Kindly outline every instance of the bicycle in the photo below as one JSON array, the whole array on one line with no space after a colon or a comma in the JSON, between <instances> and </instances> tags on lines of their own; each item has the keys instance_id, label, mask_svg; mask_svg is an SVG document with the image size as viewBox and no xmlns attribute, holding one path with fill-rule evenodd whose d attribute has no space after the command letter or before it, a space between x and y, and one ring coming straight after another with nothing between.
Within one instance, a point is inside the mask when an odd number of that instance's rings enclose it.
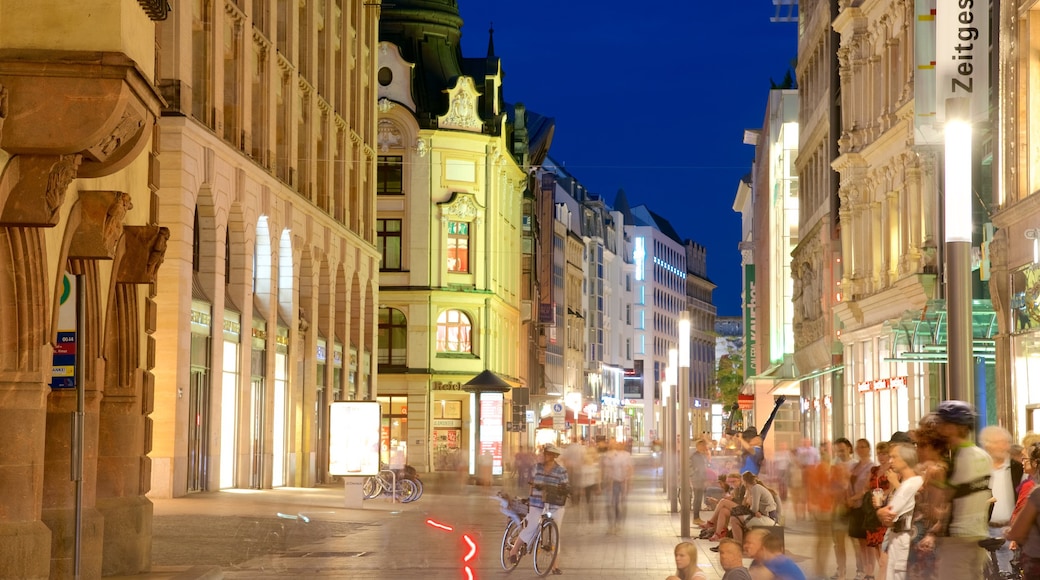
<instances>
[{"instance_id":1,"label":"bicycle","mask_svg":"<svg viewBox=\"0 0 1040 580\"><path fill-rule=\"evenodd\" d=\"M985 561L983 569L983 580L1022 580L1021 569L1018 562L1017 552L1011 563L1011 571L1004 571L1000 570L999 564L997 556L997 551L1005 544L1006 540L1002 538L986 538L978 542L979 546L988 552L988 557Z\"/></svg>"},{"instance_id":2,"label":"bicycle","mask_svg":"<svg viewBox=\"0 0 1040 580\"><path fill-rule=\"evenodd\" d=\"M550 573L558 556L560 545L560 536L558 524L553 518L550 506L563 507L569 494L567 486L546 485L544 489L545 506L537 524L539 528L533 540L533 566L537 576L545 576ZM528 553L528 544L521 544L515 560L510 559L510 554L517 541L522 530L528 525L529 505L526 499L516 499L503 492L497 492L502 506L501 511L509 517L503 535L500 554L500 562L505 572L510 572L517 568L522 557Z\"/></svg>"},{"instance_id":3,"label":"bicycle","mask_svg":"<svg viewBox=\"0 0 1040 580\"><path fill-rule=\"evenodd\" d=\"M395 499L399 499L403 503L408 503L417 500L421 494L420 489L413 480L405 478L398 478L395 472L391 470L381 470L378 475L367 478L364 483L362 489L364 499L371 499L384 495L388 495Z\"/></svg>"}]
</instances>

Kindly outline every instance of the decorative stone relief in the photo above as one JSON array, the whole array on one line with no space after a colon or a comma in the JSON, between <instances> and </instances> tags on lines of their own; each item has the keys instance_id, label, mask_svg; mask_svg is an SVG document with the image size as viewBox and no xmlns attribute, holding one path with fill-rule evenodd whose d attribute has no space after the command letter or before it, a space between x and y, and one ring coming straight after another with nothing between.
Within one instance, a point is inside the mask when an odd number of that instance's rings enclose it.
<instances>
[{"instance_id":1,"label":"decorative stone relief","mask_svg":"<svg viewBox=\"0 0 1040 580\"><path fill-rule=\"evenodd\" d=\"M76 176L81 159L80 155L16 155L11 158L0 176L0 225L38 227L48 227L56 225L59 210L64 201L67 187Z\"/></svg>"},{"instance_id":2,"label":"decorative stone relief","mask_svg":"<svg viewBox=\"0 0 1040 580\"><path fill-rule=\"evenodd\" d=\"M480 132L483 123L477 112L477 106L479 95L474 85L472 78L464 76L460 76L454 88L445 90L449 95L450 106L447 114L438 118L440 128L466 130Z\"/></svg>"},{"instance_id":3,"label":"decorative stone relief","mask_svg":"<svg viewBox=\"0 0 1040 580\"><path fill-rule=\"evenodd\" d=\"M428 151L428 147L426 141L420 138L416 140L414 148L417 155L421 158L425 157Z\"/></svg>"},{"instance_id":4,"label":"decorative stone relief","mask_svg":"<svg viewBox=\"0 0 1040 580\"><path fill-rule=\"evenodd\" d=\"M393 109L396 106L394 102L389 99L384 97L378 100L378 109L380 113L387 113Z\"/></svg>"},{"instance_id":5,"label":"decorative stone relief","mask_svg":"<svg viewBox=\"0 0 1040 580\"><path fill-rule=\"evenodd\" d=\"M386 153L391 148L402 148L402 136L401 132L394 122L386 119L379 120L377 135L377 142L380 152Z\"/></svg>"},{"instance_id":6,"label":"decorative stone relief","mask_svg":"<svg viewBox=\"0 0 1040 580\"><path fill-rule=\"evenodd\" d=\"M150 284L155 282L157 272L164 259L170 232L168 228L155 225L146 225L142 226L123 226L123 253L117 268L117 282L123 284Z\"/></svg>"},{"instance_id":7,"label":"decorative stone relief","mask_svg":"<svg viewBox=\"0 0 1040 580\"><path fill-rule=\"evenodd\" d=\"M449 200L439 204L441 209L442 219L450 217L463 221L473 221L484 208L477 203L474 194L463 192L454 192Z\"/></svg>"},{"instance_id":8,"label":"decorative stone relief","mask_svg":"<svg viewBox=\"0 0 1040 580\"><path fill-rule=\"evenodd\" d=\"M122 235L124 216L133 207L130 194L118 191L96 191L88 190L79 192L78 206L80 214L80 222L72 238L69 251L69 259L112 259L115 255L118 239Z\"/></svg>"}]
</instances>

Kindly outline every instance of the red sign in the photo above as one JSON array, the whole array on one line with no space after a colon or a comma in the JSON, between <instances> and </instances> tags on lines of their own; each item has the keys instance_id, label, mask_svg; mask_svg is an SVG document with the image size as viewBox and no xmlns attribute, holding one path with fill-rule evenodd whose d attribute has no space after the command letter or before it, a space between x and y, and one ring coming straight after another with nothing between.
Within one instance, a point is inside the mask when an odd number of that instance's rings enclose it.
<instances>
[{"instance_id":1,"label":"red sign","mask_svg":"<svg viewBox=\"0 0 1040 580\"><path fill-rule=\"evenodd\" d=\"M861 382L857 384L857 392L862 393L894 389L906 388L907 384L907 377L892 377L894 378L877 379L879 380Z\"/></svg>"},{"instance_id":2,"label":"red sign","mask_svg":"<svg viewBox=\"0 0 1040 580\"><path fill-rule=\"evenodd\" d=\"M740 410L752 410L754 405L754 395L738 395L738 404Z\"/></svg>"}]
</instances>

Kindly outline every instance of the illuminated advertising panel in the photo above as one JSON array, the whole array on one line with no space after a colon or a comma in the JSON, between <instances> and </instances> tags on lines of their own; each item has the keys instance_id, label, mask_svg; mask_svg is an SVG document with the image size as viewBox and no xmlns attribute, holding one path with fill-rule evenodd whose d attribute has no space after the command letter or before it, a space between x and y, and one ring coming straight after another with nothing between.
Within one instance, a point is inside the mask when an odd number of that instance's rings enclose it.
<instances>
[{"instance_id":1,"label":"illuminated advertising panel","mask_svg":"<svg viewBox=\"0 0 1040 580\"><path fill-rule=\"evenodd\" d=\"M379 442L381 413L379 402L338 401L330 403L329 454L329 471L330 475L355 476L369 476L378 474L380 462L379 455Z\"/></svg>"},{"instance_id":2,"label":"illuminated advertising panel","mask_svg":"<svg viewBox=\"0 0 1040 580\"><path fill-rule=\"evenodd\" d=\"M487 453L492 456L492 475L501 475L503 471L503 431L504 427L503 418L503 394L486 392L480 394L480 455Z\"/></svg>"}]
</instances>

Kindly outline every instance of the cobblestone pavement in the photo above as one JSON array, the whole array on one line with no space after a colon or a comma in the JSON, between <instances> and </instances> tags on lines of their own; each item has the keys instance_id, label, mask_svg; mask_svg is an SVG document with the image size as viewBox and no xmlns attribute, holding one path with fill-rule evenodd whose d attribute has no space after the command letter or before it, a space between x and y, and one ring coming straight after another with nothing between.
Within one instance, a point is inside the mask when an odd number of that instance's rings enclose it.
<instances>
[{"instance_id":1,"label":"cobblestone pavement","mask_svg":"<svg viewBox=\"0 0 1040 580\"><path fill-rule=\"evenodd\" d=\"M454 480L429 478L423 498L409 504L391 503L388 498L366 501L363 509L344 509L342 486L251 491L233 490L197 494L172 500L154 500L152 572L125 578L156 579L337 578L359 580L420 577L441 580L465 578L462 559L468 548L462 536L467 534L477 544L477 554L471 564L475 578L505 577L498 556L505 520L493 495L501 488L463 485ZM669 512L659 473L648 455L635 456L636 470L624 525L616 534L608 533L603 504L597 504L590 517L585 505L569 505L564 518L559 566L569 578L605 580L662 580L674 571L673 546L680 541L680 516ZM808 557L816 547L807 524L795 522L786 529L786 552L808 572L812 572ZM710 542L698 540L698 564L711 580L721 579L722 571ZM529 555L511 575L518 578L535 577ZM451 532L428 524L428 519L452 527Z\"/></svg>"}]
</instances>

